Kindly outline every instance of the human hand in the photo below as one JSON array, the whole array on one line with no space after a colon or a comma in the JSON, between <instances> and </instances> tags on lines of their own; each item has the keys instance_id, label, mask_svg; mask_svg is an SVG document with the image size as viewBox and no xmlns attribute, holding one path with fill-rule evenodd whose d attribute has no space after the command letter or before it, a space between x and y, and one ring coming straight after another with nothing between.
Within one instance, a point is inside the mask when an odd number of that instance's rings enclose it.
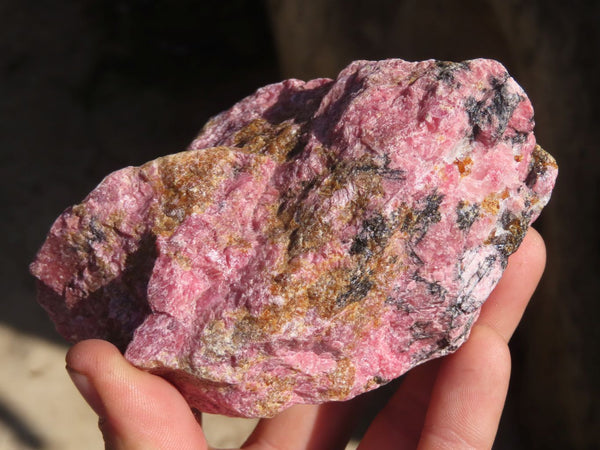
<instances>
[{"instance_id":1,"label":"human hand","mask_svg":"<svg viewBox=\"0 0 600 450\"><path fill-rule=\"evenodd\" d=\"M510 353L507 345L541 276L545 263L545 249L542 239L535 230L530 230L518 251L510 257L508 266L501 280L485 304L467 342L452 355L426 363L410 371L397 391L374 420L361 442L359 449L464 448L491 448L496 434L507 391L510 372ZM163 379L133 367L112 344L97 339L77 343L67 354L67 368L78 389L100 418L99 424L108 449L208 449L203 432L188 404L174 387ZM352 431L353 421L360 413L361 397L347 402L294 406L274 418L261 420L243 447L248 450L343 449Z\"/></svg>"}]
</instances>

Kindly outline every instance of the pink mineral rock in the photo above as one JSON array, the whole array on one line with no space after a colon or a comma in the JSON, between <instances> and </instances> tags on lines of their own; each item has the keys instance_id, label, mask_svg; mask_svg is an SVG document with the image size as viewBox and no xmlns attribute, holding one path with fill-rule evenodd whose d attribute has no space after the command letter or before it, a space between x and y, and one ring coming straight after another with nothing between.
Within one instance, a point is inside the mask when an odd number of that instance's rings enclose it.
<instances>
[{"instance_id":1,"label":"pink mineral rock","mask_svg":"<svg viewBox=\"0 0 600 450\"><path fill-rule=\"evenodd\" d=\"M290 405L348 399L392 380L418 364L456 350L466 339L480 307L500 278L509 255L517 249L531 223L549 199L557 172L556 162L534 142L532 107L524 92L499 63L485 59L460 63L387 61L354 61L336 79L288 80L265 87L209 121L188 151L111 173L82 203L66 210L56 221L30 270L39 280L39 299L64 337L73 342L88 338L104 338L119 345L134 365L165 377L179 389L193 407L208 412L247 417L272 416Z\"/></svg>"}]
</instances>

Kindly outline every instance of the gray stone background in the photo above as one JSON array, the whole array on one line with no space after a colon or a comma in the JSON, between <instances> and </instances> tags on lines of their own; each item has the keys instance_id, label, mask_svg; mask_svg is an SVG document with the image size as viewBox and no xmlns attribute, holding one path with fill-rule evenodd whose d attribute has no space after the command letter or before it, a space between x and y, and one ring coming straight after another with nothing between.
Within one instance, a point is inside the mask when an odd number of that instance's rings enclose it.
<instances>
[{"instance_id":1,"label":"gray stone background","mask_svg":"<svg viewBox=\"0 0 600 450\"><path fill-rule=\"evenodd\" d=\"M77 202L111 171L183 149L207 119L260 86L290 76L305 78L333 75L350 60L396 57L412 60L431 58L453 60L483 57L499 58L528 92L536 109L536 134L541 145L557 158L560 169L557 187L550 204L537 224L549 247L546 275L511 344L514 364L511 387L496 449L600 448L599 387L598 224L600 82L600 1L443 0L286 0L205 2L188 0L4 0L0 2L0 156L2 216L0 234L0 272L5 292L0 302L0 449L76 449L101 447L93 416L76 394L63 370L66 346L34 300L34 286L26 269L54 218L67 206ZM214 445L234 445L253 423L214 420Z\"/></svg>"}]
</instances>

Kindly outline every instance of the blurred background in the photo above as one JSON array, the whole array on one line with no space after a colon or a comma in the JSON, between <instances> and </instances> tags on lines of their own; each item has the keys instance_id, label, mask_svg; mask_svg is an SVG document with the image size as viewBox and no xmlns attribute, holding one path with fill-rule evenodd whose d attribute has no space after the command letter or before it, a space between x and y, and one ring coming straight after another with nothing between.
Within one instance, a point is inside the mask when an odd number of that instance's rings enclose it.
<instances>
[{"instance_id":1,"label":"blurred background","mask_svg":"<svg viewBox=\"0 0 600 450\"><path fill-rule=\"evenodd\" d=\"M536 224L548 246L548 265L542 282L511 344L514 365L509 395L495 449L600 449L600 380L598 279L599 231L600 52L600 1L516 0L269 0L177 1L157 0L4 0L0 2L0 164L1 185L0 272L5 293L0 301L0 449L93 449L102 447L94 416L77 396L63 368L66 345L35 301L33 280L27 268L55 217L66 207L79 201L110 171L184 149L207 119L263 85L284 78L332 77L351 60L384 58L461 60L482 57L499 59L527 91L536 109L536 133L539 143L556 157L561 171L552 200ZM205 422L214 446L237 446L254 422L209 417ZM386 392L373 396L374 411Z\"/></svg>"}]
</instances>

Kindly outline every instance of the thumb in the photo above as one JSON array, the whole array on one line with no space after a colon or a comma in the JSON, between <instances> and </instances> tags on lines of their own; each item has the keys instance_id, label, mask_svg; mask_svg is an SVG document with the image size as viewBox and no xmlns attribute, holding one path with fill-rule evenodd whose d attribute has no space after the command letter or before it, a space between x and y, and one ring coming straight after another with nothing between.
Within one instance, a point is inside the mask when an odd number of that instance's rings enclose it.
<instances>
[{"instance_id":1,"label":"thumb","mask_svg":"<svg viewBox=\"0 0 600 450\"><path fill-rule=\"evenodd\" d=\"M203 433L187 403L175 388L162 378L145 372L134 367L122 356L118 349L108 342L99 340L87 340L77 344L70 349L66 358L68 372L79 391L92 408L100 416L99 425L108 449L208 449Z\"/></svg>"}]
</instances>

